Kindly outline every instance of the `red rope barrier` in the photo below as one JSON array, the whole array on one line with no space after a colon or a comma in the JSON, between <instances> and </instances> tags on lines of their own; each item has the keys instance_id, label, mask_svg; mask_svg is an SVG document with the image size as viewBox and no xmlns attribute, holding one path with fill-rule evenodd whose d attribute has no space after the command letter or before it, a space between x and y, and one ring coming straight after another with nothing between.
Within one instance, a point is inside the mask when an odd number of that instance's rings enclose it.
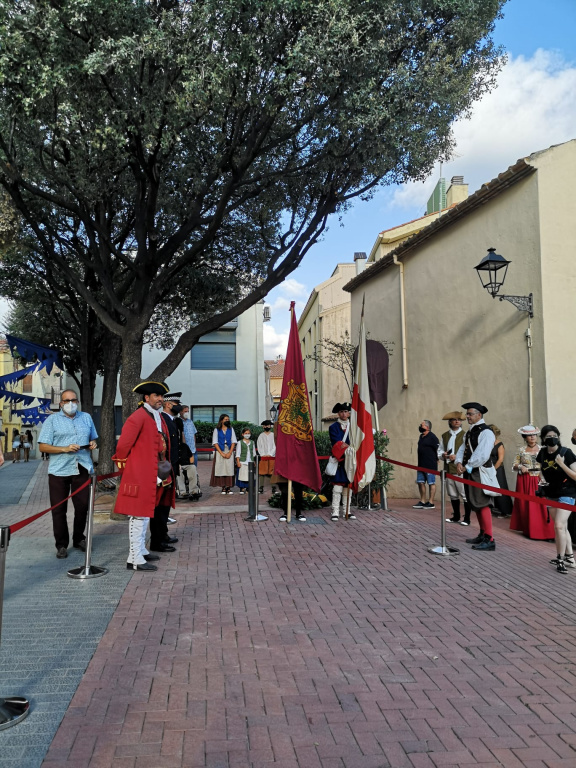
<instances>
[{"instance_id":1,"label":"red rope barrier","mask_svg":"<svg viewBox=\"0 0 576 768\"><path fill-rule=\"evenodd\" d=\"M570 511L575 511L575 506L569 505L550 499L543 498L497 487L485 485L465 478L461 476L456 476L446 473L446 477L460 483L483 489L495 490L500 494L549 507L564 509ZM439 475L441 472L422 468L385 457L377 456L378 459L395 465Z\"/></svg>"},{"instance_id":2,"label":"red rope barrier","mask_svg":"<svg viewBox=\"0 0 576 768\"><path fill-rule=\"evenodd\" d=\"M17 523L10 526L10 533L11 535L21 529L38 519L70 499L91 484L91 480L89 480L67 497L56 504ZM111 473L97 476L97 481L99 481L119 476L123 473L120 472Z\"/></svg>"}]
</instances>

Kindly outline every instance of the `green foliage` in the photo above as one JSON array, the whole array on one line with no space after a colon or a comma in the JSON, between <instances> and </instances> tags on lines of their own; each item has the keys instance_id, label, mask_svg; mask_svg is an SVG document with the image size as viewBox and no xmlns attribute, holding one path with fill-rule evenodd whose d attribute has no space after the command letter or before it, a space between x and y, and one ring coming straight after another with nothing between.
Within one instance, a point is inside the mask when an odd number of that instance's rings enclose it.
<instances>
[{"instance_id":1,"label":"green foliage","mask_svg":"<svg viewBox=\"0 0 576 768\"><path fill-rule=\"evenodd\" d=\"M330 215L343 213L353 198L370 196L377 185L425 178L438 158L451 153L451 125L491 86L502 59L489 37L504 0L373 0L202 0L0 0L0 184L19 214L18 252L23 279L49 279L57 270L110 331L123 339L121 383L126 396L140 371L136 358L145 336L162 347L177 345L151 375L166 379L199 337L242 313L290 275L323 232Z\"/></svg>"},{"instance_id":2,"label":"green foliage","mask_svg":"<svg viewBox=\"0 0 576 768\"><path fill-rule=\"evenodd\" d=\"M393 476L393 465L377 459L376 468L373 484L378 487L382 487L387 488ZM376 455L386 457L388 453L389 438L386 432L377 432L374 436Z\"/></svg>"},{"instance_id":3,"label":"green foliage","mask_svg":"<svg viewBox=\"0 0 576 768\"><path fill-rule=\"evenodd\" d=\"M212 445L213 430L217 427L217 423L198 421L193 421L197 429L196 442L206 443ZM241 438L242 430L248 426L251 430L252 439L256 441L259 435L264 430L260 425L255 425L248 421L231 421L231 425L239 441Z\"/></svg>"},{"instance_id":4,"label":"green foliage","mask_svg":"<svg viewBox=\"0 0 576 768\"><path fill-rule=\"evenodd\" d=\"M302 504L303 510L310 510L323 508L329 504L327 497L311 491L305 491L303 494L303 502ZM282 508L282 498L280 493L276 491L268 500L268 506L275 508Z\"/></svg>"}]
</instances>

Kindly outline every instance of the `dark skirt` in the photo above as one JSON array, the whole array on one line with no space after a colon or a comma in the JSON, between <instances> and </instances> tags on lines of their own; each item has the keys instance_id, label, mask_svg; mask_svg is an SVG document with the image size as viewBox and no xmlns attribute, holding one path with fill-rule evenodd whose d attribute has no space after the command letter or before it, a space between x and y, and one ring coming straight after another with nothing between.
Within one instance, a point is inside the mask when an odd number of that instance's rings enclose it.
<instances>
[{"instance_id":1,"label":"dark skirt","mask_svg":"<svg viewBox=\"0 0 576 768\"><path fill-rule=\"evenodd\" d=\"M510 516L512 513L512 498L509 496L503 495L499 497L495 497L494 502L496 510L503 516ZM497 478L500 488L507 490L509 490L507 483L506 474L502 464L496 471Z\"/></svg>"},{"instance_id":2,"label":"dark skirt","mask_svg":"<svg viewBox=\"0 0 576 768\"><path fill-rule=\"evenodd\" d=\"M215 476L215 468L216 458L214 457L211 477L210 482L210 487L216 487L229 488L235 485L235 476Z\"/></svg>"},{"instance_id":3,"label":"dark skirt","mask_svg":"<svg viewBox=\"0 0 576 768\"><path fill-rule=\"evenodd\" d=\"M486 507L494 507L494 497L486 495L483 490L469 485L465 485L465 493L471 508L475 511L478 511ZM474 468L472 471L471 475L465 475L466 478L478 483L481 483L480 473L478 469Z\"/></svg>"}]
</instances>

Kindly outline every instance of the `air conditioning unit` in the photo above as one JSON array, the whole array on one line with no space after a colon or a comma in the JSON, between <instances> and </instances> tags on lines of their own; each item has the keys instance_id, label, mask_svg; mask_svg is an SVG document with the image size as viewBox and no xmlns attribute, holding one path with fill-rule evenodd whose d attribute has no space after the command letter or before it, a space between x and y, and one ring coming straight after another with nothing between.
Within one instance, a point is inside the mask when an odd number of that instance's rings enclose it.
<instances>
[{"instance_id":1,"label":"air conditioning unit","mask_svg":"<svg viewBox=\"0 0 576 768\"><path fill-rule=\"evenodd\" d=\"M265 305L263 309L263 322L267 322L271 320L271 307L267 305Z\"/></svg>"}]
</instances>

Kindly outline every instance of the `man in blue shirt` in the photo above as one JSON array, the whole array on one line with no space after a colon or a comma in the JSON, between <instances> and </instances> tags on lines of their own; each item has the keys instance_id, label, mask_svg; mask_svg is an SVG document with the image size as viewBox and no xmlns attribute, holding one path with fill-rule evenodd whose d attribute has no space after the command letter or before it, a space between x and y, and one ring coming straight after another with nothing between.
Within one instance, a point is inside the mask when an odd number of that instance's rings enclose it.
<instances>
[{"instance_id":1,"label":"man in blue shirt","mask_svg":"<svg viewBox=\"0 0 576 768\"><path fill-rule=\"evenodd\" d=\"M94 472L90 451L96 448L97 433L92 418L88 414L78 410L78 394L73 390L66 390L61 393L60 411L49 416L43 424L38 440L39 451L49 454L49 486L50 504L54 507L52 511L53 527L57 552L56 557L60 559L66 558L68 554L67 549L70 541L67 520L67 497L89 480L89 475ZM74 521L72 537L73 546L85 552L85 531L89 501L90 489L88 485L72 498L74 509Z\"/></svg>"}]
</instances>

